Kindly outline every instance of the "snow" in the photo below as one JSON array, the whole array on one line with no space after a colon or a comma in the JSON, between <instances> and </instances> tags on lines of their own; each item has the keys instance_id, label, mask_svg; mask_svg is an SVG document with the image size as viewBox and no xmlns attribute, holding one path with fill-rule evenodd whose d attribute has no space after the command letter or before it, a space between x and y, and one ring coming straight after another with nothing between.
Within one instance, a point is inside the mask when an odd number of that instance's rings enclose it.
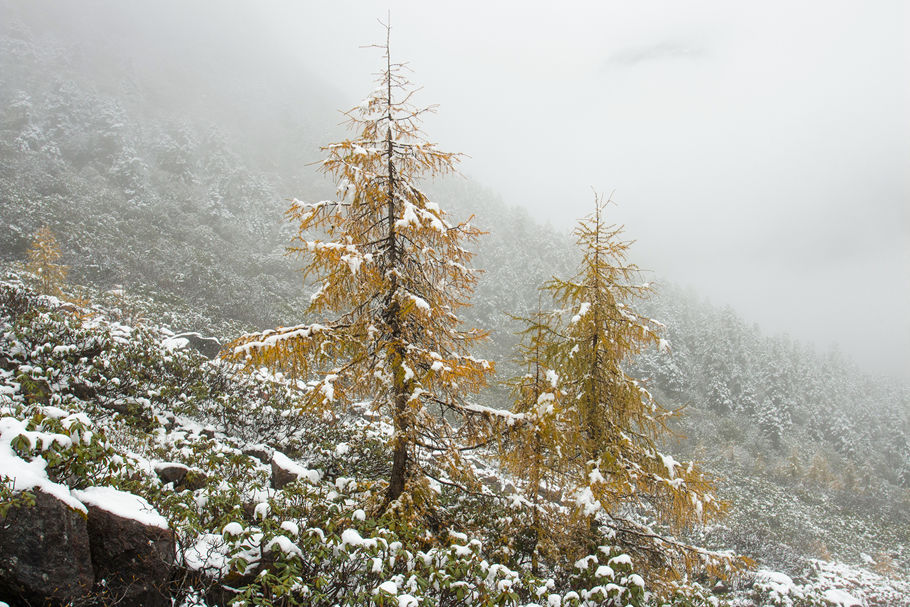
<instances>
[{"instance_id":1,"label":"snow","mask_svg":"<svg viewBox=\"0 0 910 607\"><path fill-rule=\"evenodd\" d=\"M419 605L419 601L415 597L411 595L406 593L398 596L397 599L398 603L398 607L416 607Z\"/></svg>"},{"instance_id":2,"label":"snow","mask_svg":"<svg viewBox=\"0 0 910 607\"><path fill-rule=\"evenodd\" d=\"M273 455L273 460L276 465L282 469L288 472L306 480L314 484L318 483L322 477L322 473L317 470L309 469L293 461L281 452L275 451Z\"/></svg>"},{"instance_id":3,"label":"snow","mask_svg":"<svg viewBox=\"0 0 910 607\"><path fill-rule=\"evenodd\" d=\"M553 388L556 388L559 380L558 374L553 369L548 369L546 372L546 378L549 382Z\"/></svg>"},{"instance_id":4,"label":"snow","mask_svg":"<svg viewBox=\"0 0 910 607\"><path fill-rule=\"evenodd\" d=\"M404 212L401 219L397 220L395 224L395 228L405 228L411 226L419 226L419 220L416 213L416 208L412 203L405 201L404 204Z\"/></svg>"},{"instance_id":5,"label":"snow","mask_svg":"<svg viewBox=\"0 0 910 607\"><path fill-rule=\"evenodd\" d=\"M80 490L76 490L72 492L75 497L84 503L93 506L120 517L137 521L145 525L165 529L169 528L167 520L162 516L142 497L110 487L102 486L95 486Z\"/></svg>"},{"instance_id":6,"label":"snow","mask_svg":"<svg viewBox=\"0 0 910 607\"><path fill-rule=\"evenodd\" d=\"M602 577L608 577L612 579L614 576L614 570L610 567L605 565L601 565L596 569L595 573L595 577L601 578Z\"/></svg>"},{"instance_id":7,"label":"snow","mask_svg":"<svg viewBox=\"0 0 910 607\"><path fill-rule=\"evenodd\" d=\"M632 561L631 557L627 554L622 554L609 559L608 563L611 564L632 566Z\"/></svg>"},{"instance_id":8,"label":"snow","mask_svg":"<svg viewBox=\"0 0 910 607\"><path fill-rule=\"evenodd\" d=\"M235 536L239 535L243 533L243 527L240 523L236 522L231 522L224 526L222 531L222 535L228 535Z\"/></svg>"},{"instance_id":9,"label":"snow","mask_svg":"<svg viewBox=\"0 0 910 607\"><path fill-rule=\"evenodd\" d=\"M299 536L299 526L296 522L290 521L283 521L280 526L280 528L288 532L295 537Z\"/></svg>"},{"instance_id":10,"label":"snow","mask_svg":"<svg viewBox=\"0 0 910 607\"><path fill-rule=\"evenodd\" d=\"M398 591L398 587L396 583L392 581L385 581L379 585L378 589L389 594L396 595Z\"/></svg>"},{"instance_id":11,"label":"snow","mask_svg":"<svg viewBox=\"0 0 910 607\"><path fill-rule=\"evenodd\" d=\"M349 529L344 530L341 534L342 546L350 545L356 547L361 545L364 543L364 539L356 529Z\"/></svg>"},{"instance_id":12,"label":"snow","mask_svg":"<svg viewBox=\"0 0 910 607\"><path fill-rule=\"evenodd\" d=\"M796 587L792 579L785 574L778 572L764 569L756 572L756 580L769 590L772 596L780 597L789 595L794 591Z\"/></svg>"},{"instance_id":13,"label":"snow","mask_svg":"<svg viewBox=\"0 0 910 607\"><path fill-rule=\"evenodd\" d=\"M271 508L268 502L260 502L255 506L254 511L254 517L263 520L270 514Z\"/></svg>"},{"instance_id":14,"label":"snow","mask_svg":"<svg viewBox=\"0 0 910 607\"><path fill-rule=\"evenodd\" d=\"M599 501L594 496L590 487L583 487L576 492L575 499L577 505L583 508L584 516L591 516L597 513L602 507Z\"/></svg>"},{"instance_id":15,"label":"snow","mask_svg":"<svg viewBox=\"0 0 910 607\"><path fill-rule=\"evenodd\" d=\"M266 544L265 549L266 552L270 552L275 548L286 554L293 555L302 556L302 552L299 547L294 544L289 538L280 535L275 537Z\"/></svg>"},{"instance_id":16,"label":"snow","mask_svg":"<svg viewBox=\"0 0 910 607\"><path fill-rule=\"evenodd\" d=\"M599 469L599 468L594 467L588 475L590 484L601 483L605 483L605 479Z\"/></svg>"},{"instance_id":17,"label":"snow","mask_svg":"<svg viewBox=\"0 0 910 607\"><path fill-rule=\"evenodd\" d=\"M676 477L675 467L680 464L672 456L668 455L659 454L660 457L664 466L668 471L670 480L677 478Z\"/></svg>"},{"instance_id":18,"label":"snow","mask_svg":"<svg viewBox=\"0 0 910 607\"><path fill-rule=\"evenodd\" d=\"M332 374L328 374L323 380L319 390L325 397L328 402L333 402L335 397L334 382L339 376Z\"/></svg>"},{"instance_id":19,"label":"snow","mask_svg":"<svg viewBox=\"0 0 910 607\"><path fill-rule=\"evenodd\" d=\"M572 324L579 322L582 318L589 310L591 304L588 302L582 302L579 307L578 313L573 316L570 322Z\"/></svg>"},{"instance_id":20,"label":"snow","mask_svg":"<svg viewBox=\"0 0 910 607\"><path fill-rule=\"evenodd\" d=\"M29 462L17 456L11 445L11 441L24 434L33 445L39 440L44 444L48 443L47 438L36 432L27 433L25 422L11 417L5 417L0 420L0 476L12 479L12 489L17 492L33 489L38 489L58 499L74 510L87 513L87 509L70 491L66 486L51 481L48 477L46 471L46 461L38 456Z\"/></svg>"},{"instance_id":21,"label":"snow","mask_svg":"<svg viewBox=\"0 0 910 607\"><path fill-rule=\"evenodd\" d=\"M408 295L418 309L425 311L430 311L430 306L426 300L418 296L409 293Z\"/></svg>"},{"instance_id":22,"label":"snow","mask_svg":"<svg viewBox=\"0 0 910 607\"><path fill-rule=\"evenodd\" d=\"M190 341L184 337L172 337L166 339L161 342L163 347L168 351L171 352L182 350L188 347Z\"/></svg>"},{"instance_id":23,"label":"snow","mask_svg":"<svg viewBox=\"0 0 910 607\"><path fill-rule=\"evenodd\" d=\"M840 589L827 589L823 595L824 599L839 607L862 607L862 603L857 599L845 591Z\"/></svg>"}]
</instances>

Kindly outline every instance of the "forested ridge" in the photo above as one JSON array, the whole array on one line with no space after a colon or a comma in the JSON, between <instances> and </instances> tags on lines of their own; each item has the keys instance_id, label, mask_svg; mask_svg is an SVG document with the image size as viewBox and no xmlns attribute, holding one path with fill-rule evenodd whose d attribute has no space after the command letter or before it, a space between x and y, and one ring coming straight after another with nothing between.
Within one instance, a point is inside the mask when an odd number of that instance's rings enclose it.
<instances>
[{"instance_id":1,"label":"forested ridge","mask_svg":"<svg viewBox=\"0 0 910 607\"><path fill-rule=\"evenodd\" d=\"M143 108L148 91L132 85L127 71L97 83L80 74L73 49L51 45L15 21L0 26L0 216L7 229L0 233L0 256L7 270L24 261L33 236L45 225L56 235L71 285L125 324L168 325L174 332L196 330L226 341L242 333L315 320L301 317L315 287L303 284L296 260L284 255L294 230L283 217L290 198L317 202L333 188L306 168L292 174L256 159L230 129L176 112L147 113ZM683 408L671 425L680 435L664 440L667 447L699 462L718 479L720 496L730 501L730 515L693 535L693 540L751 556L763 567L799 578L816 567L810 559L827 559L894 576L910 567L910 387L862 372L838 351L821 352L784 336L770 337L728 308L716 308L693 293L656 281L657 294L641 306L642 312L664 324L667 349L649 348L627 367L669 409ZM470 305L461 316L465 325L489 328L492 339L478 345L478 354L497 363L497 375L476 401L494 408L508 408L508 390L499 382L522 373L515 356L520 320L537 310L539 287L554 276L572 275L580 257L570 238L542 225L467 178L453 177L427 186L432 195L448 203L455 218L468 219L487 232L474 246L474 265L482 270ZM281 146L312 163L325 136L311 127L306 116ZM49 304L18 293L15 279L4 287L5 302L42 310ZM198 423L214 423L208 400L179 405ZM304 458L304 443L323 430L317 426L295 434L290 451ZM24 331L26 313L6 314L7 330ZM324 466L335 445L325 444L309 464ZM165 332L142 338L157 345L169 336ZM181 356L147 345L155 357ZM380 448L367 437L360 446L365 450ZM233 387L218 398L225 402L236 397ZM147 421L164 411L156 401ZM196 362L180 359L182 374ZM360 474L366 458L349 465ZM359 516L353 511L345 515L353 526ZM235 390L256 392L256 387L244 384ZM356 441L342 436L337 444Z\"/></svg>"}]
</instances>

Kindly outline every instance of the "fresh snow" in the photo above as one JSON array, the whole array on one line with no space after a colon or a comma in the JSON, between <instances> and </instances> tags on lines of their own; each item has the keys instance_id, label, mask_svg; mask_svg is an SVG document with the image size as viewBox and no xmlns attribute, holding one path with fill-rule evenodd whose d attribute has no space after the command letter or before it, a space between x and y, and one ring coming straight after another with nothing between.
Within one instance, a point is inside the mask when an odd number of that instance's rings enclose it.
<instances>
[{"instance_id":1,"label":"fresh snow","mask_svg":"<svg viewBox=\"0 0 910 607\"><path fill-rule=\"evenodd\" d=\"M295 462L279 451L275 451L273 455L273 460L277 466L288 472L306 480L314 484L319 482L322 477L321 471L309 469Z\"/></svg>"},{"instance_id":2,"label":"fresh snow","mask_svg":"<svg viewBox=\"0 0 910 607\"><path fill-rule=\"evenodd\" d=\"M829 589L824 592L823 596L825 599L838 607L862 607L862 603L857 599L845 591L840 589Z\"/></svg>"},{"instance_id":3,"label":"fresh snow","mask_svg":"<svg viewBox=\"0 0 910 607\"><path fill-rule=\"evenodd\" d=\"M46 474L46 461L42 458L38 457L29 462L17 456L10 443L20 436L26 437L33 446L39 443L43 446L53 444L57 435L26 431L26 422L10 417L5 417L0 420L0 476L12 479L12 489L17 492L38 489L58 499L74 510L87 513L87 507L72 495L68 487L51 481ZM69 438L65 437L69 443Z\"/></svg>"},{"instance_id":4,"label":"fresh snow","mask_svg":"<svg viewBox=\"0 0 910 607\"><path fill-rule=\"evenodd\" d=\"M162 516L142 497L106 486L95 486L80 490L73 490L73 495L85 504L94 506L119 517L138 521L145 525L165 529L169 527L167 520Z\"/></svg>"}]
</instances>

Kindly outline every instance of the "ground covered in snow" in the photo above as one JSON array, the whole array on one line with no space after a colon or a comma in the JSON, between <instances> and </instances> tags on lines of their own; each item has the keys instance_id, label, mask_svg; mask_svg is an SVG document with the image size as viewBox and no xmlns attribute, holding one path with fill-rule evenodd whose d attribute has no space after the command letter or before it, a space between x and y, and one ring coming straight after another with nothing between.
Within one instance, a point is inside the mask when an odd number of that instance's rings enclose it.
<instances>
[{"instance_id":1,"label":"ground covered in snow","mask_svg":"<svg viewBox=\"0 0 910 607\"><path fill-rule=\"evenodd\" d=\"M659 604L632 559L607 545L566 569L545 569L535 575L503 547L498 522L511 515L505 503L457 494L437 486L439 509L430 516L372 516L388 470L387 428L362 406L343 416L316 418L299 412L294 383L266 373L246 375L218 361L210 361L175 340L170 330L145 323L130 325L119 321L107 310L36 295L11 276L0 284L0 501L9 508L27 491L41 488L80 510L87 503L176 531L178 551L172 594L180 605L253 604L324 605L539 605L543 606ZM851 564L816 559L798 578L764 567L710 589L691 584L692 589L672 602L681 605L864 605L910 605L910 582L867 554L867 560ZM275 467L297 479L275 489ZM164 470L177 470L180 480L167 481Z\"/></svg>"}]
</instances>

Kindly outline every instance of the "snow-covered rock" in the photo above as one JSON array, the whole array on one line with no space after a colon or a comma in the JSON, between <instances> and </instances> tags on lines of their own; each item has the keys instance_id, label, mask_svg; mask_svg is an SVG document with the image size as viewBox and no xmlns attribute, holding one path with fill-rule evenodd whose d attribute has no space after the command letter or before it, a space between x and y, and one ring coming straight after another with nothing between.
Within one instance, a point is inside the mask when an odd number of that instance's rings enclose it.
<instances>
[{"instance_id":1,"label":"snow-covered rock","mask_svg":"<svg viewBox=\"0 0 910 607\"><path fill-rule=\"evenodd\" d=\"M110 595L110 599L119 598L118 605L131 606L167 607L171 604L167 588L175 558L175 537L166 520L141 497L107 487L92 487L72 493L88 507L88 534L97 587Z\"/></svg>"}]
</instances>

